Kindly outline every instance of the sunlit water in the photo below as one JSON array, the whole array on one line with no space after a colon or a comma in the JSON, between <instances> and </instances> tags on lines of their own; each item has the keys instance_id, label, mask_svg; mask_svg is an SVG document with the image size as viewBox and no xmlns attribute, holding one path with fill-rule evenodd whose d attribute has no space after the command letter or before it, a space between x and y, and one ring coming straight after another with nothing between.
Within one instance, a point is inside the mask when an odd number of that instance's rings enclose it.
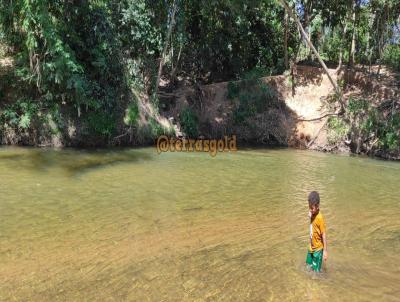
<instances>
[{"instance_id":1,"label":"sunlit water","mask_svg":"<svg viewBox=\"0 0 400 302\"><path fill-rule=\"evenodd\" d=\"M68 150L62 151L10 148L1 148L0 153L0 301L400 301L400 164L363 158L290 150L250 150L220 154L214 158L202 153L165 153L158 155L154 148L89 152ZM326 219L329 244L329 258L323 274L317 275L308 273L304 265L308 238L307 193L317 189L321 195L321 209Z\"/></svg>"}]
</instances>

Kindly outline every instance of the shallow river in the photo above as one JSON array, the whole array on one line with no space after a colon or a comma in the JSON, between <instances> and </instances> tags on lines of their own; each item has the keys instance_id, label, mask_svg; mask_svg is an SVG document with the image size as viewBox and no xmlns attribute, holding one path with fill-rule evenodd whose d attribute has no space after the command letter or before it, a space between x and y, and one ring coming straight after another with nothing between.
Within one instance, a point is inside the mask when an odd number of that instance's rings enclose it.
<instances>
[{"instance_id":1,"label":"shallow river","mask_svg":"<svg viewBox=\"0 0 400 302\"><path fill-rule=\"evenodd\" d=\"M324 154L309 151L248 149L232 153L217 154L215 158L203 153L165 153L158 155L154 148L104 151L49 151L19 148L0 148L0 301L400 301L400 163L374 160L366 158ZM329 257L323 273L316 275L307 272L304 265L308 239L308 215L307 195L312 189L321 193L321 210L326 219L329 248Z\"/></svg>"}]
</instances>

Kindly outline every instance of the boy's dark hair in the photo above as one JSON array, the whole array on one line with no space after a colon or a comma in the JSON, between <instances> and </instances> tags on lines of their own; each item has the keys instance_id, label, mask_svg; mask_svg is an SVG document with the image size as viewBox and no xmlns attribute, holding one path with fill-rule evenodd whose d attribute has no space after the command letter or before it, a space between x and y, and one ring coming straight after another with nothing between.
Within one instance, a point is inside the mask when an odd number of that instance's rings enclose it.
<instances>
[{"instance_id":1,"label":"boy's dark hair","mask_svg":"<svg viewBox=\"0 0 400 302\"><path fill-rule=\"evenodd\" d=\"M314 206L315 205L319 205L320 201L319 193L315 191L313 191L309 194L308 199L309 204Z\"/></svg>"}]
</instances>

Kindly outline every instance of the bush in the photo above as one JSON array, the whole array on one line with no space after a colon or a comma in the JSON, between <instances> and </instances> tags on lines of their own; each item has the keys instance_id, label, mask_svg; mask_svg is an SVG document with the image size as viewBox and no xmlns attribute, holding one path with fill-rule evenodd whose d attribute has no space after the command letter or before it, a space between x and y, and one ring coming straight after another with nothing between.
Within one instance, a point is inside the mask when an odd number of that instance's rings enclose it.
<instances>
[{"instance_id":1,"label":"bush","mask_svg":"<svg viewBox=\"0 0 400 302\"><path fill-rule=\"evenodd\" d=\"M163 134L165 134L165 130L155 119L151 117L149 121L149 125L150 133L152 138L156 138Z\"/></svg>"},{"instance_id":2,"label":"bush","mask_svg":"<svg viewBox=\"0 0 400 302\"><path fill-rule=\"evenodd\" d=\"M116 121L114 115L106 112L100 111L96 112L90 112L88 115L87 120L90 131L98 135L111 137L110 136L115 132L116 128Z\"/></svg>"},{"instance_id":3,"label":"bush","mask_svg":"<svg viewBox=\"0 0 400 302\"><path fill-rule=\"evenodd\" d=\"M28 129L31 125L31 123L37 115L39 108L38 104L30 100L19 100L13 104L6 107L2 112L0 116L1 123L4 127L5 123L8 126L21 129Z\"/></svg>"},{"instance_id":4,"label":"bush","mask_svg":"<svg viewBox=\"0 0 400 302\"><path fill-rule=\"evenodd\" d=\"M239 95L240 88L238 83L236 82L229 82L227 88L227 97L229 100L233 100L235 98Z\"/></svg>"},{"instance_id":5,"label":"bush","mask_svg":"<svg viewBox=\"0 0 400 302\"><path fill-rule=\"evenodd\" d=\"M387 46L384 52L383 59L384 63L385 63L393 68L398 71L400 71L400 45L391 45Z\"/></svg>"},{"instance_id":6,"label":"bush","mask_svg":"<svg viewBox=\"0 0 400 302\"><path fill-rule=\"evenodd\" d=\"M151 142L155 139L156 139L161 135L174 136L175 134L175 130L171 127L172 128L167 128L165 127L161 124L154 118L153 117L149 117L148 122L143 124L139 124L136 130L136 131L138 142L142 143L147 143Z\"/></svg>"},{"instance_id":7,"label":"bush","mask_svg":"<svg viewBox=\"0 0 400 302\"><path fill-rule=\"evenodd\" d=\"M244 122L247 118L254 117L258 113L264 112L267 108L274 108L279 106L278 98L274 90L260 80L245 80L247 81L242 81L230 86L228 84L228 98L230 97L234 101L235 105L233 116L234 123L237 124Z\"/></svg>"},{"instance_id":8,"label":"bush","mask_svg":"<svg viewBox=\"0 0 400 302\"><path fill-rule=\"evenodd\" d=\"M337 117L330 117L328 120L328 135L327 139L330 144L337 144L346 138L347 135L349 131L349 125L347 124L341 119Z\"/></svg>"},{"instance_id":9,"label":"bush","mask_svg":"<svg viewBox=\"0 0 400 302\"><path fill-rule=\"evenodd\" d=\"M132 126L136 125L139 117L139 110L138 106L136 102L133 102L129 104L128 107L125 112L124 123L128 126Z\"/></svg>"},{"instance_id":10,"label":"bush","mask_svg":"<svg viewBox=\"0 0 400 302\"><path fill-rule=\"evenodd\" d=\"M274 70L272 68L264 67L255 67L250 70L244 73L241 78L244 80L255 80L263 77L270 76L272 75Z\"/></svg>"},{"instance_id":11,"label":"bush","mask_svg":"<svg viewBox=\"0 0 400 302\"><path fill-rule=\"evenodd\" d=\"M372 144L372 140L376 142L376 147L384 151L392 151L399 150L400 146L400 113L395 111L389 111L371 106L367 99L350 99L348 103L347 110L352 126L361 137L362 141L368 144ZM347 124L344 121L337 118L330 118L328 124L330 131L328 134L328 140L331 142L337 142L344 138L345 133L349 131ZM384 107L388 107L384 103Z\"/></svg>"},{"instance_id":12,"label":"bush","mask_svg":"<svg viewBox=\"0 0 400 302\"><path fill-rule=\"evenodd\" d=\"M180 122L183 130L185 134L189 137L194 138L198 136L198 118L196 114L188 107L186 107L181 111L180 116Z\"/></svg>"},{"instance_id":13,"label":"bush","mask_svg":"<svg viewBox=\"0 0 400 302\"><path fill-rule=\"evenodd\" d=\"M383 124L378 131L378 135L380 139L379 143L381 147L386 150L392 151L399 150L400 148L400 113L398 112L394 114L390 116L390 118L386 120L386 123L381 123Z\"/></svg>"},{"instance_id":14,"label":"bush","mask_svg":"<svg viewBox=\"0 0 400 302\"><path fill-rule=\"evenodd\" d=\"M347 108L349 113L357 115L355 114L358 114L367 113L369 109L369 104L367 100L361 99L356 99L350 98L348 104Z\"/></svg>"}]
</instances>

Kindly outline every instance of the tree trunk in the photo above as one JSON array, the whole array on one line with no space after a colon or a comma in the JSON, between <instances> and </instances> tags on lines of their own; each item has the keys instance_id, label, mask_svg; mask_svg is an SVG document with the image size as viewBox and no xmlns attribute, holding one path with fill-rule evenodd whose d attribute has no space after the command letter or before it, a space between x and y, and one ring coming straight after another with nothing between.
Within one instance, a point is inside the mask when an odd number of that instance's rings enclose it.
<instances>
[{"instance_id":1,"label":"tree trunk","mask_svg":"<svg viewBox=\"0 0 400 302\"><path fill-rule=\"evenodd\" d=\"M371 36L370 30L368 30L367 33L367 53L368 69L368 73L371 73L372 57L373 46L371 44L371 38L373 35ZM375 18L375 12L371 12L368 17L368 28L372 30L373 26Z\"/></svg>"},{"instance_id":2,"label":"tree trunk","mask_svg":"<svg viewBox=\"0 0 400 302\"><path fill-rule=\"evenodd\" d=\"M367 35L367 49L366 54L367 52L368 69L368 73L371 73L371 69L372 53L370 40L371 36L370 38L370 33L368 30Z\"/></svg>"},{"instance_id":3,"label":"tree trunk","mask_svg":"<svg viewBox=\"0 0 400 302\"><path fill-rule=\"evenodd\" d=\"M344 106L340 90L338 86L332 78L326 65L322 59L312 43L311 42L300 22L297 16L292 10L289 6L286 0L280 0L280 1L287 11L290 16L296 23L304 39L309 46L312 50L317 58L319 62L322 66L330 81L335 91L339 101L341 108L341 112L344 112Z\"/></svg>"},{"instance_id":4,"label":"tree trunk","mask_svg":"<svg viewBox=\"0 0 400 302\"><path fill-rule=\"evenodd\" d=\"M354 1L352 7L352 17L351 21L352 25L352 38L350 46L349 55L349 64L348 62L349 67L353 67L355 60L355 53L356 35L356 1Z\"/></svg>"},{"instance_id":5,"label":"tree trunk","mask_svg":"<svg viewBox=\"0 0 400 302\"><path fill-rule=\"evenodd\" d=\"M160 81L165 60L165 59L169 45L170 38L171 36L175 21L175 16L177 8L177 0L174 0L173 4L172 11L168 28L166 39L163 50L159 65L158 73L156 83L154 96L155 95L157 94Z\"/></svg>"},{"instance_id":6,"label":"tree trunk","mask_svg":"<svg viewBox=\"0 0 400 302\"><path fill-rule=\"evenodd\" d=\"M310 37L310 19L309 10L310 0L308 0L308 1L304 3L304 24L303 28L306 34ZM310 60L312 51L309 46L307 42L305 42L307 59Z\"/></svg>"},{"instance_id":7,"label":"tree trunk","mask_svg":"<svg viewBox=\"0 0 400 302\"><path fill-rule=\"evenodd\" d=\"M380 21L378 27L378 35L379 33L378 42L378 47L379 63L377 73L378 78L380 73L382 62L383 52L386 41L386 39L385 34L387 25L388 11L389 7L387 1L385 1L384 4L384 14L382 18L384 20L379 19Z\"/></svg>"},{"instance_id":8,"label":"tree trunk","mask_svg":"<svg viewBox=\"0 0 400 302\"><path fill-rule=\"evenodd\" d=\"M180 62L181 55L183 47L183 41L180 46L176 63L171 73L170 78L171 76L171 81L174 82L175 82L176 73L178 68L178 66Z\"/></svg>"},{"instance_id":9,"label":"tree trunk","mask_svg":"<svg viewBox=\"0 0 400 302\"><path fill-rule=\"evenodd\" d=\"M339 53L339 60L337 70L340 70L342 68L343 60L343 56L344 46L346 41L347 27L347 23L348 22L344 21L344 26L342 25L343 30L342 31L342 38Z\"/></svg>"},{"instance_id":10,"label":"tree trunk","mask_svg":"<svg viewBox=\"0 0 400 302\"><path fill-rule=\"evenodd\" d=\"M288 52L288 33L289 21L287 12L285 10L284 15L284 60L285 70L289 69Z\"/></svg>"}]
</instances>

